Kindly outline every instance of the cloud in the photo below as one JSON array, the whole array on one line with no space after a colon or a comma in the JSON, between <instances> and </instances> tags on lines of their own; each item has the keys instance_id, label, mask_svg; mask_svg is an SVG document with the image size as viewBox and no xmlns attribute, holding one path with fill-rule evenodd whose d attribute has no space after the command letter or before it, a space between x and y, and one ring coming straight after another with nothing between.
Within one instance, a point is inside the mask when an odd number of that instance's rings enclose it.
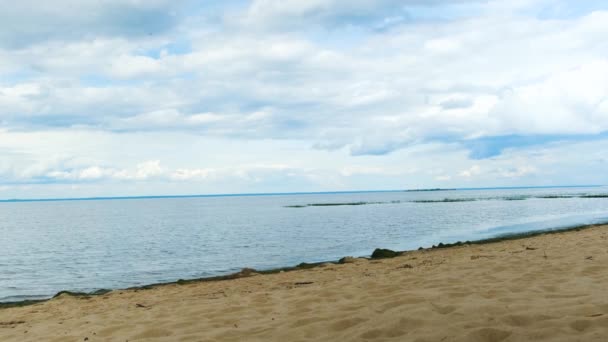
<instances>
[{"instance_id":1,"label":"cloud","mask_svg":"<svg viewBox=\"0 0 608 342\"><path fill-rule=\"evenodd\" d=\"M159 160L141 162L133 169L120 169L95 165L88 166L84 166L79 163L71 167L69 161L63 161L55 165L51 164L49 165L39 164L23 173L19 175L13 181L17 183L40 182L66 181L71 182L88 182L106 180L133 181L144 181L165 175L166 171L161 166Z\"/></svg>"},{"instance_id":2,"label":"cloud","mask_svg":"<svg viewBox=\"0 0 608 342\"><path fill-rule=\"evenodd\" d=\"M514 178L518 178L524 176L537 173L538 171L535 167L531 166L522 166L520 167L513 168L507 169L499 169L498 171L502 177Z\"/></svg>"},{"instance_id":3,"label":"cloud","mask_svg":"<svg viewBox=\"0 0 608 342\"><path fill-rule=\"evenodd\" d=\"M144 75L157 73L160 71L161 65L157 59L145 56L138 56L124 55L116 58L110 66L109 75L116 78L124 78L126 79Z\"/></svg>"},{"instance_id":4,"label":"cloud","mask_svg":"<svg viewBox=\"0 0 608 342\"><path fill-rule=\"evenodd\" d=\"M81 163L71 166L70 161L62 161L58 163L43 165L39 164L20 175L14 175L13 183L16 184L64 182L75 184L97 182L145 182L156 180L167 182L194 182L217 181L223 179L244 179L250 181L258 182L268 177L275 177L279 175L290 177L294 176L301 177L306 177L306 172L290 166L281 164L249 164L225 167L191 168L168 169L162 165L160 160L151 160L138 163L134 167L124 168L107 167L95 165L88 166Z\"/></svg>"},{"instance_id":5,"label":"cloud","mask_svg":"<svg viewBox=\"0 0 608 342\"><path fill-rule=\"evenodd\" d=\"M242 20L249 25L284 28L302 27L308 23L334 25L342 23L356 23L360 21L365 21L385 16L393 12L402 10L403 2L391 0L372 1L366 0L356 0L352 1L336 0L325 1L315 0L305 2L292 0L285 1L269 0L253 0Z\"/></svg>"},{"instance_id":6,"label":"cloud","mask_svg":"<svg viewBox=\"0 0 608 342\"><path fill-rule=\"evenodd\" d=\"M603 103L607 100L608 88L608 59L599 59L568 70L559 72L539 82L512 88L503 95L490 115L501 120L501 128L506 131L519 133L552 134L595 134L600 133L608 129L608 113Z\"/></svg>"},{"instance_id":7,"label":"cloud","mask_svg":"<svg viewBox=\"0 0 608 342\"><path fill-rule=\"evenodd\" d=\"M443 101L438 104L445 110L458 109L467 108L471 107L474 103L471 99L467 98L450 98Z\"/></svg>"},{"instance_id":8,"label":"cloud","mask_svg":"<svg viewBox=\"0 0 608 342\"><path fill-rule=\"evenodd\" d=\"M572 2L539 0L503 1L342 1L236 1L208 4L189 2L114 0L87 2L63 0L41 4L29 0L3 6L0 16L4 28L0 34L0 136L0 173L7 184L77 183L88 188L106 182L172 184L174 190L191 180L229 187L253 185L270 189L282 182L295 187L385 187L371 175L399 187L398 174L416 184L434 184L439 176L443 185L546 181L540 176L567 181L566 176L546 176L551 167L567 168L573 165L554 162L525 169L535 159L526 153L548 149L563 157L569 146L604 141L608 130L608 46L603 43L608 32L608 13L602 4L577 7ZM246 171L233 169L253 164L286 165L285 169L259 168ZM437 173L406 173L411 170L443 170ZM147 164L140 171L136 161L163 161ZM578 177L561 169L573 179Z\"/></svg>"},{"instance_id":9,"label":"cloud","mask_svg":"<svg viewBox=\"0 0 608 342\"><path fill-rule=\"evenodd\" d=\"M72 171L51 171L45 174L44 177L45 179L54 180L98 180L104 178L104 174L108 171L96 166L93 166L76 172Z\"/></svg>"},{"instance_id":10,"label":"cloud","mask_svg":"<svg viewBox=\"0 0 608 342\"><path fill-rule=\"evenodd\" d=\"M458 174L462 177L469 178L479 175L481 172L481 167L478 165L474 165L469 168L470 169L464 170Z\"/></svg>"},{"instance_id":11,"label":"cloud","mask_svg":"<svg viewBox=\"0 0 608 342\"><path fill-rule=\"evenodd\" d=\"M526 149L510 149L497 157L470 162L467 150L455 144L416 144L383 156L351 156L348 150L323 151L310 149L306 142L292 142L222 139L218 140L176 132L118 133L100 133L92 131L72 132L51 131L42 133L0 133L0 186L6 187L4 197L66 197L132 195L226 193L276 191L299 191L395 189L429 187L495 186L580 184L601 183L606 179L604 171L608 154L608 140L573 142L557 142L547 146L536 146Z\"/></svg>"},{"instance_id":12,"label":"cloud","mask_svg":"<svg viewBox=\"0 0 608 342\"><path fill-rule=\"evenodd\" d=\"M124 0L82 1L74 0L61 0L49 2L43 2L28 0L13 2L2 0L0 4L0 18L3 28L0 32L0 46L23 47L50 40L68 41L102 36L141 37L163 33L168 31L177 24L177 15L185 1L154 0L150 1Z\"/></svg>"},{"instance_id":13,"label":"cloud","mask_svg":"<svg viewBox=\"0 0 608 342\"><path fill-rule=\"evenodd\" d=\"M388 154L396 150L401 148L407 144L407 139L406 141L398 140L392 141L388 140L377 140L363 139L363 140L353 144L350 146L351 155L356 156L369 155L380 156Z\"/></svg>"},{"instance_id":14,"label":"cloud","mask_svg":"<svg viewBox=\"0 0 608 342\"><path fill-rule=\"evenodd\" d=\"M436 176L435 179L436 181L443 182L451 181L452 180L452 176L446 175L439 175L441 176Z\"/></svg>"},{"instance_id":15,"label":"cloud","mask_svg":"<svg viewBox=\"0 0 608 342\"><path fill-rule=\"evenodd\" d=\"M307 1L287 0L253 0L245 11L240 15L236 16L242 24L251 27L270 29L286 29L290 30L301 29L305 30L318 25L325 28L335 28L345 26L370 28L381 31L404 22L410 21L410 9L426 8L445 5L451 6L469 3L483 3L484 1L465 0L461 1L431 0L341 0L311 0Z\"/></svg>"},{"instance_id":16,"label":"cloud","mask_svg":"<svg viewBox=\"0 0 608 342\"><path fill-rule=\"evenodd\" d=\"M606 69L605 48L598 42L606 31L605 14L597 12L568 21L549 21L530 18L467 18L430 25L425 22L403 24L390 31L361 36L356 48L323 44L303 34L273 32L255 35L228 30L191 36L191 50L177 55L160 51L158 56L146 55L146 48L161 48L166 43L148 42L149 46L130 46L127 40L101 38L88 42L46 43L8 54L9 59L32 62L46 77L0 86L0 106L5 127L65 127L84 126L107 130L200 130L201 134L274 138L307 137L313 146L347 146L353 155L383 155L417 142L449 137L464 142L478 138L514 135L589 134L608 130L604 111L607 106L601 95L605 90ZM354 2L351 6L389 8L395 4L374 5L370 2ZM531 45L531 57L510 56L508 51L525 51ZM326 6L319 3L294 5L297 13L299 6ZM503 150L497 148L496 152L477 154L481 159ZM519 72L511 72L504 65L517 65ZM261 113L267 116L262 120L247 121ZM563 39L576 42L576 46L560 43ZM526 32L513 31L518 25ZM213 118L214 122L196 123ZM494 36L504 37L499 43ZM266 4L280 7L286 4ZM391 51L387 55L376 51Z\"/></svg>"},{"instance_id":17,"label":"cloud","mask_svg":"<svg viewBox=\"0 0 608 342\"><path fill-rule=\"evenodd\" d=\"M213 176L217 171L213 169L177 169L170 175L171 179L179 181L189 181L196 180L207 179Z\"/></svg>"}]
</instances>

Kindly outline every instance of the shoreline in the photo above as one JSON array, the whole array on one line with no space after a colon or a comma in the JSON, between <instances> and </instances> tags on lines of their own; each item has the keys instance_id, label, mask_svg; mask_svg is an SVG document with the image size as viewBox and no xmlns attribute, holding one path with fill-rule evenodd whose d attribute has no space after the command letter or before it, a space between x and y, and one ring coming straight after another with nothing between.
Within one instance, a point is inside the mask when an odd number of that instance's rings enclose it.
<instances>
[{"instance_id":1,"label":"shoreline","mask_svg":"<svg viewBox=\"0 0 608 342\"><path fill-rule=\"evenodd\" d=\"M341 259L315 262L308 263L304 262L294 266L287 266L263 270L257 270L250 268L244 267L241 271L224 275L187 279L179 279L175 281L155 283L125 288L107 289L100 289L90 292L83 292L63 290L48 298L5 302L0 302L0 310L11 308L29 306L44 303L63 295L82 298L88 298L105 295L112 292L121 291L133 291L148 290L171 285L181 285L210 282L216 282L232 280L249 277L253 275L265 275L272 274L317 268L329 264L339 265L343 263L342 260L346 258L365 259L370 260L390 258L404 255L408 253L419 251L430 251L442 249L446 249L463 246L482 245L497 243L505 241L520 240L539 236L557 234L572 231L579 231L608 225L608 223L597 223L561 228L545 229L541 230L515 233L506 233L495 237L466 241L458 241L454 243L446 243L440 242L436 245L426 248L421 247L416 250L392 251L398 254L388 257L356 256L345 256ZM383 248L379 247L376 250Z\"/></svg>"},{"instance_id":2,"label":"shoreline","mask_svg":"<svg viewBox=\"0 0 608 342\"><path fill-rule=\"evenodd\" d=\"M304 264L302 268L265 274L246 269L230 279L207 278L126 290L118 290L92 296L74 296L64 292L51 300L27 306L0 309L0 341L149 341L405 341L511 342L518 341L604 341L608 330L608 295L605 290L608 285L608 225L590 225L581 227L497 238L453 246L443 244L435 248L398 253L387 250L375 250L375 256L396 256L382 259L346 258L340 263Z\"/></svg>"}]
</instances>

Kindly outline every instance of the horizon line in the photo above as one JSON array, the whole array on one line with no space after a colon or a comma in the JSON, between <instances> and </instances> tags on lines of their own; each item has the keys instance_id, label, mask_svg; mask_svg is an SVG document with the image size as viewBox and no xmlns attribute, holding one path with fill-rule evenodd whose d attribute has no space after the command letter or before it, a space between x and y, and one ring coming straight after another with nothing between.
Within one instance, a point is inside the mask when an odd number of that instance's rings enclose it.
<instances>
[{"instance_id":1,"label":"horizon line","mask_svg":"<svg viewBox=\"0 0 608 342\"><path fill-rule=\"evenodd\" d=\"M478 187L456 188L427 188L405 189L383 190L355 190L333 191L297 192L279 192L257 193L236 193L214 194L167 195L161 195L107 196L83 197L49 198L24 198L0 199L0 203L33 202L48 202L71 201L133 200L142 199L159 199L182 198L244 197L263 196L277 196L300 195L329 194L369 193L398 192L422 192L445 191L462 191L485 190L534 189L568 188L601 187L606 186L597 184L595 185L565 185L543 186L528 186Z\"/></svg>"}]
</instances>

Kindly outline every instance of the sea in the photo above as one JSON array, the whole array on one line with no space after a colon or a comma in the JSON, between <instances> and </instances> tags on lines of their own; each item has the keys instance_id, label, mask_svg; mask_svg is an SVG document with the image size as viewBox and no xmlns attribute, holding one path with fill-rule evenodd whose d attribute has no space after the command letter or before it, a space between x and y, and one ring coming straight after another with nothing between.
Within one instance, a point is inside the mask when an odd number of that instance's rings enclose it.
<instances>
[{"instance_id":1,"label":"sea","mask_svg":"<svg viewBox=\"0 0 608 342\"><path fill-rule=\"evenodd\" d=\"M452 190L352 192L128 198L108 198L30 201L10 200L0 201L0 302L46 299L63 290L89 292L101 289L118 289L172 281L230 274L246 267L261 270L292 266L305 262L333 261L345 256L369 256L375 248L410 250L435 244L484 239L518 233L557 229L608 222L608 187L589 187L465 189Z\"/></svg>"}]
</instances>

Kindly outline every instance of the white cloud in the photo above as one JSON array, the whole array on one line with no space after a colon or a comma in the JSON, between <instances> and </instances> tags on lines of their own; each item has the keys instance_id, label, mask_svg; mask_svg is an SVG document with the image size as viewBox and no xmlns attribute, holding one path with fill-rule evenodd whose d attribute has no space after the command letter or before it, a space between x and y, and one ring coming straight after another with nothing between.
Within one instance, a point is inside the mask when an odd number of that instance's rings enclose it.
<instances>
[{"instance_id":1,"label":"white cloud","mask_svg":"<svg viewBox=\"0 0 608 342\"><path fill-rule=\"evenodd\" d=\"M505 170L506 169L499 169L498 171L501 176L511 178L517 178L532 174L534 174L538 172L537 168L533 166L521 166L517 167Z\"/></svg>"},{"instance_id":2,"label":"white cloud","mask_svg":"<svg viewBox=\"0 0 608 342\"><path fill-rule=\"evenodd\" d=\"M373 1L365 0L311 0L307 1L287 0L282 1L274 0L253 0L250 5L243 19L246 24L270 27L278 27L282 28L291 27L301 27L308 23L333 25L337 22L344 21L353 21L373 18L379 15L385 14L392 9L398 11L403 3L402 1L388 0Z\"/></svg>"},{"instance_id":3,"label":"white cloud","mask_svg":"<svg viewBox=\"0 0 608 342\"><path fill-rule=\"evenodd\" d=\"M432 26L416 22L390 31L362 36L356 47L347 49L323 45L297 34L254 34L222 32L195 38L192 43L193 51L178 55L165 54L155 58L142 55L139 45L131 49L125 40L95 40L90 43L72 42L64 50L54 42L50 50L43 44L19 52L13 57L34 63L52 77L3 87L0 102L5 124L22 127L34 120L36 125L85 125L108 129L192 129L198 120L243 121L253 112L268 113L260 136L285 137L285 125L290 125L290 136L308 136L316 146L350 146L354 154L389 152L417 141L444 135L466 138L508 134L587 134L608 129L600 96L605 90L606 48L597 43L608 29L604 13L597 12L587 16L566 21L546 21L520 17L463 19ZM84 86L71 78L82 74L92 69L111 79L135 79L134 85ZM235 125L212 132L219 134L252 136L251 125ZM424 49L439 43L457 42L461 49ZM38 92L27 96L14 93L19 88L33 88ZM511 51L530 51L529 56L513 55ZM29 113L35 120L7 113ZM574 47L561 41L577 42ZM391 51L387 56L376 51ZM379 140L374 132L381 132Z\"/></svg>"},{"instance_id":4,"label":"white cloud","mask_svg":"<svg viewBox=\"0 0 608 342\"><path fill-rule=\"evenodd\" d=\"M455 145L418 145L381 157L371 156L351 157L346 150L325 151L309 149L306 143L244 141L218 140L173 133L109 134L83 131L78 134L55 132L44 133L38 140L31 138L41 133L14 134L9 132L0 142L3 153L0 165L1 186L7 187L5 197L76 196L99 196L155 194L185 194L276 191L314 191L348 189L398 189L428 187L447 187L470 186L469 178L463 177L462 169L473 176L475 186L541 185L601 183L605 176L602 172L608 159L608 144L606 140L576 143L562 143L547 147L523 150L512 149L497 157L478 161L472 166L465 150ZM74 157L67 158L47 153L58 146L64 146L63 150ZM25 147L29 154L5 154L19 146ZM107 146L107 150L94 149L99 145ZM6 162L14 167L2 168ZM570 156L567 160L562 155Z\"/></svg>"},{"instance_id":5,"label":"white cloud","mask_svg":"<svg viewBox=\"0 0 608 342\"><path fill-rule=\"evenodd\" d=\"M458 174L462 177L469 178L479 175L482 171L480 166L478 165L474 165L469 168L470 169L464 170Z\"/></svg>"},{"instance_id":6,"label":"white cloud","mask_svg":"<svg viewBox=\"0 0 608 342\"><path fill-rule=\"evenodd\" d=\"M137 169L135 173L135 179L140 180L144 180L153 177L161 176L164 172L163 168L160 165L160 160L155 160L153 161L148 161L137 165Z\"/></svg>"},{"instance_id":7,"label":"white cloud","mask_svg":"<svg viewBox=\"0 0 608 342\"><path fill-rule=\"evenodd\" d=\"M213 169L176 169L171 175L171 179L180 181L203 180L207 179L212 176L216 171Z\"/></svg>"},{"instance_id":8,"label":"white cloud","mask_svg":"<svg viewBox=\"0 0 608 342\"><path fill-rule=\"evenodd\" d=\"M215 13L206 5L191 6L191 15L180 11L184 2L113 0L88 3L62 0L52 5L25 1L0 9L0 73L0 174L4 183L27 184L49 182L86 183L85 192L95 184L118 182L172 184L176 189L191 181L218 186L298 187L359 188L414 185L441 182L445 185L538 182L558 179L569 184L576 176L564 169L549 177L551 167L569 168L575 165L548 159L566 158L562 152L586 139L600 139L608 129L608 46L603 43L608 32L608 12L600 9L569 16L541 17L535 14L557 6L568 9L569 3L542 0L458 2L436 1L293 1L255 0L241 5L215 5ZM467 147L488 142L490 152L471 162ZM500 137L515 135L538 139L539 144L525 143L501 142ZM540 161L526 155L526 151L539 151L551 146ZM74 14L95 13L89 17Z\"/></svg>"},{"instance_id":9,"label":"white cloud","mask_svg":"<svg viewBox=\"0 0 608 342\"><path fill-rule=\"evenodd\" d=\"M89 180L93 180L103 178L104 174L107 171L97 166L92 166L94 167L89 167L83 170L78 174L78 178L80 179Z\"/></svg>"},{"instance_id":10,"label":"white cloud","mask_svg":"<svg viewBox=\"0 0 608 342\"><path fill-rule=\"evenodd\" d=\"M435 180L441 182L451 181L452 180L452 176L446 175L435 176Z\"/></svg>"},{"instance_id":11,"label":"white cloud","mask_svg":"<svg viewBox=\"0 0 608 342\"><path fill-rule=\"evenodd\" d=\"M159 72L161 68L160 62L156 59L145 56L122 55L111 62L109 73L112 76L118 78L130 78Z\"/></svg>"},{"instance_id":12,"label":"white cloud","mask_svg":"<svg viewBox=\"0 0 608 342\"><path fill-rule=\"evenodd\" d=\"M608 92L608 59L600 59L569 70L565 70L555 74L542 81L514 88L506 92L490 115L501 120L501 129L506 132L529 134L534 133L539 134L574 134L599 133L608 129L608 112L601 104L606 99Z\"/></svg>"},{"instance_id":13,"label":"white cloud","mask_svg":"<svg viewBox=\"0 0 608 342\"><path fill-rule=\"evenodd\" d=\"M120 169L98 166L90 166L78 167L67 169L62 169L63 165L59 166L59 170L56 167L49 170L39 169L28 175L25 181L29 178L36 178L41 177L58 180L83 181L113 180L126 181L144 181L164 176L166 172L158 159L153 161L148 161L137 164L134 169Z\"/></svg>"}]
</instances>

